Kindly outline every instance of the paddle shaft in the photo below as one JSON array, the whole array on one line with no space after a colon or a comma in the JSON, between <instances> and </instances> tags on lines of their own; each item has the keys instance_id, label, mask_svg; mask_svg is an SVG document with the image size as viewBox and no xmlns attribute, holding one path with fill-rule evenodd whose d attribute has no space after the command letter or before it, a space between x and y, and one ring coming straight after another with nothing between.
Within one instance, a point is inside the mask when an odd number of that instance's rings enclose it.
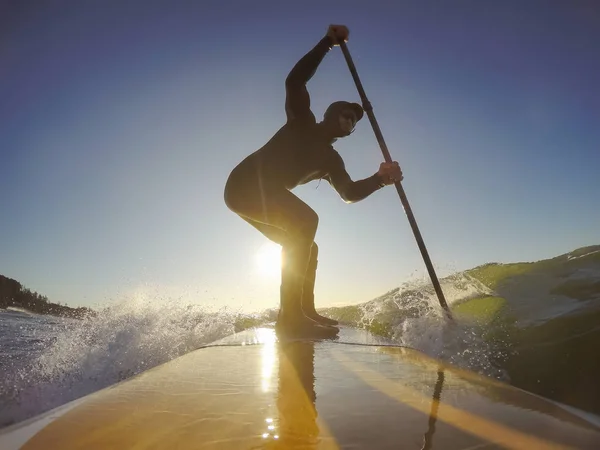
<instances>
[{"instance_id":1,"label":"paddle shaft","mask_svg":"<svg viewBox=\"0 0 600 450\"><path fill-rule=\"evenodd\" d=\"M451 314L427 250L408 200L402 185L400 181L396 181L395 186L410 224L436 293L440 304L445 310L449 318L453 318ZM367 97L348 49L346 43L342 41L340 47L343 53L361 98L363 108L368 117L386 162L393 162L379 126L374 115L372 106Z\"/></svg>"}]
</instances>

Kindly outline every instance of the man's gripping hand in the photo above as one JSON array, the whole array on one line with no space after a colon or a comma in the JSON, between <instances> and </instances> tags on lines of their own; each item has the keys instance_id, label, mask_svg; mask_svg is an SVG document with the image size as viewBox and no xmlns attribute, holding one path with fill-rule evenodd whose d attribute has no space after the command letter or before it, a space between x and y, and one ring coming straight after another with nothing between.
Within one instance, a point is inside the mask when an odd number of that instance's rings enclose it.
<instances>
[{"instance_id":1,"label":"man's gripping hand","mask_svg":"<svg viewBox=\"0 0 600 450\"><path fill-rule=\"evenodd\" d=\"M341 41L346 42L348 41L349 31L347 27L343 25L335 25L331 24L327 32L327 36L328 36L332 39L334 46L338 46Z\"/></svg>"},{"instance_id":2,"label":"man's gripping hand","mask_svg":"<svg viewBox=\"0 0 600 450\"><path fill-rule=\"evenodd\" d=\"M388 185L395 183L397 181L403 181L403 175L398 162L395 161L390 163L384 162L380 164L380 168L377 174L381 179L383 184Z\"/></svg>"}]
</instances>

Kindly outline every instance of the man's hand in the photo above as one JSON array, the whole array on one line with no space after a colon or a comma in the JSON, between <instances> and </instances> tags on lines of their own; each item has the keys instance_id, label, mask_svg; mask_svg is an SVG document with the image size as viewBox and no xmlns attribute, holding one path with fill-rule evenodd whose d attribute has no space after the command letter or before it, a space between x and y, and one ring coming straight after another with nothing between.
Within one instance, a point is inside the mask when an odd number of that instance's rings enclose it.
<instances>
[{"instance_id":1,"label":"man's hand","mask_svg":"<svg viewBox=\"0 0 600 450\"><path fill-rule=\"evenodd\" d=\"M390 163L385 162L381 163L378 173L377 173L382 180L385 185L389 185L394 183L397 181L403 181L403 175L398 162L395 161Z\"/></svg>"},{"instance_id":2,"label":"man's hand","mask_svg":"<svg viewBox=\"0 0 600 450\"><path fill-rule=\"evenodd\" d=\"M347 42L349 35L349 31L347 27L343 25L330 25L327 34L333 40L334 46L338 46L341 41Z\"/></svg>"}]
</instances>

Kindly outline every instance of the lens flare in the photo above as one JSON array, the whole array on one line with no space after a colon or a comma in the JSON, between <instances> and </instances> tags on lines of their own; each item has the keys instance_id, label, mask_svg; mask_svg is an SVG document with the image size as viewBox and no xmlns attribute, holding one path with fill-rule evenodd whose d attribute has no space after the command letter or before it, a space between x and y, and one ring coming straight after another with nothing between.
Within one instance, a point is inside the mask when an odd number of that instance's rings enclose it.
<instances>
[{"instance_id":1,"label":"lens flare","mask_svg":"<svg viewBox=\"0 0 600 450\"><path fill-rule=\"evenodd\" d=\"M255 260L258 271L261 275L271 277L276 277L280 275L281 269L281 246L272 242L268 242L261 246L256 255L256 260Z\"/></svg>"}]
</instances>

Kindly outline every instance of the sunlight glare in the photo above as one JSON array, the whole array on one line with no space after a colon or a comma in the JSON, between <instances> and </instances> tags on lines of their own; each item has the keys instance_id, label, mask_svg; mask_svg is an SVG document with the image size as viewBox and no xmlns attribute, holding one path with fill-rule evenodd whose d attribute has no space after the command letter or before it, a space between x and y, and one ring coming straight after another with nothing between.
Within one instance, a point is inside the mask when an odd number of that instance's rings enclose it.
<instances>
[{"instance_id":1,"label":"sunlight glare","mask_svg":"<svg viewBox=\"0 0 600 450\"><path fill-rule=\"evenodd\" d=\"M256 263L259 273L264 276L275 277L279 276L281 271L281 246L269 241L260 247L256 255Z\"/></svg>"},{"instance_id":2,"label":"sunlight glare","mask_svg":"<svg viewBox=\"0 0 600 450\"><path fill-rule=\"evenodd\" d=\"M261 371L261 386L263 392L269 392L271 388L271 380L275 368L276 360L276 336L273 329L258 329L257 332L259 339L263 344L261 351L262 356Z\"/></svg>"}]
</instances>

